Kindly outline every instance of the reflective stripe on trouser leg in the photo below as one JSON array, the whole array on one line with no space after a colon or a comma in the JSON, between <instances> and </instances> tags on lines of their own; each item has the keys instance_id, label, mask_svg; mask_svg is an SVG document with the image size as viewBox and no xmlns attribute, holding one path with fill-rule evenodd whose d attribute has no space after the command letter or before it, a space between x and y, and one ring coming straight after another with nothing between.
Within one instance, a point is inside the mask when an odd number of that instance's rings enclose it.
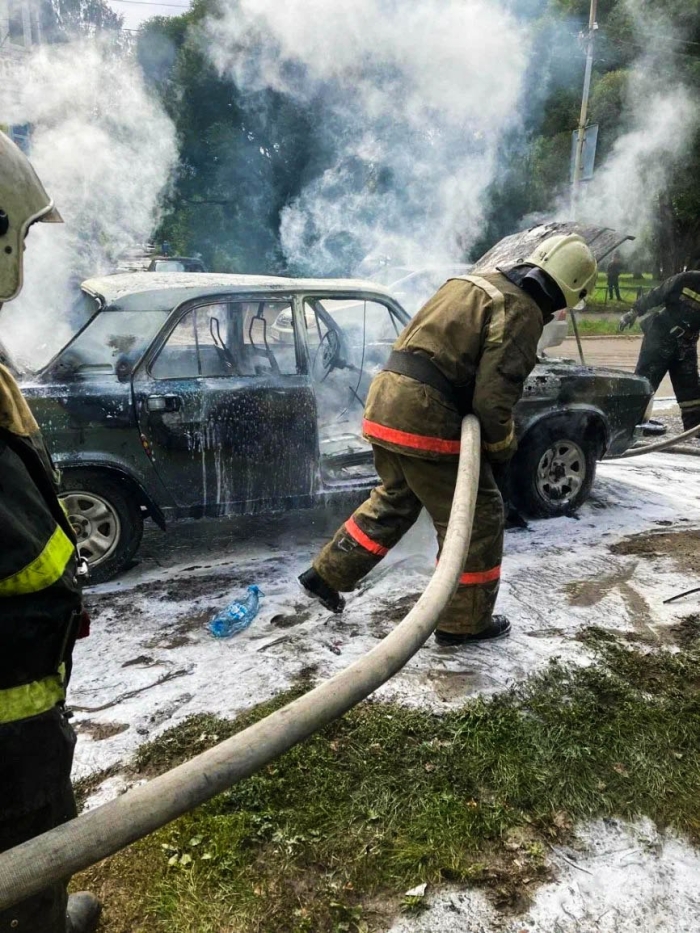
<instances>
[{"instance_id":1,"label":"reflective stripe on trouser leg","mask_svg":"<svg viewBox=\"0 0 700 933\"><path fill-rule=\"evenodd\" d=\"M332 540L321 551L313 565L322 578L335 589L346 592L351 590L388 552L415 522L421 510L421 503L405 481L399 455L375 445L374 450L375 467L382 482L371 492L369 497L338 530Z\"/></svg>"},{"instance_id":2,"label":"reflective stripe on trouser leg","mask_svg":"<svg viewBox=\"0 0 700 933\"><path fill-rule=\"evenodd\" d=\"M669 372L675 395L681 411L684 430L696 427L700 422L700 377L698 373L698 362L697 349L698 333L689 331L677 343L677 351L669 367Z\"/></svg>"},{"instance_id":3,"label":"reflective stripe on trouser leg","mask_svg":"<svg viewBox=\"0 0 700 933\"><path fill-rule=\"evenodd\" d=\"M459 634L477 633L489 626L498 593L503 546L504 517L502 500L487 461L483 456L470 547L465 564L463 580L451 602L441 617L438 627L441 631ZM433 521L441 550L449 518L456 480L457 464L449 462L408 460L413 458L403 458L404 469L408 482L423 502Z\"/></svg>"}]
</instances>

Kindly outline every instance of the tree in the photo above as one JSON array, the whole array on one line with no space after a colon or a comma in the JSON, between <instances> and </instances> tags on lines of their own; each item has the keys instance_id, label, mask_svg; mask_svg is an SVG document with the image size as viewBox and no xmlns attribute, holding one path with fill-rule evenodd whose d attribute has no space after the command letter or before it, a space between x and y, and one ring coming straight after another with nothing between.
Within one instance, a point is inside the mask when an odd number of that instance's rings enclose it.
<instances>
[{"instance_id":1,"label":"tree","mask_svg":"<svg viewBox=\"0 0 700 933\"><path fill-rule=\"evenodd\" d=\"M42 26L45 39L49 42L59 42L81 37L110 36L116 39L120 36L123 25L123 17L114 11L105 0L45 0L42 7Z\"/></svg>"},{"instance_id":2,"label":"tree","mask_svg":"<svg viewBox=\"0 0 700 933\"><path fill-rule=\"evenodd\" d=\"M243 94L229 78L219 75L208 60L191 30L206 16L215 12L214 0L198 0L186 15L168 19L158 18L148 21L139 34L137 52L147 78L162 100L176 126L180 142L179 171L164 220L157 235L183 254L199 252L211 267L221 271L266 272L285 268L279 246L280 211L301 191L315 157L312 114L310 110L273 91Z\"/></svg>"}]
</instances>

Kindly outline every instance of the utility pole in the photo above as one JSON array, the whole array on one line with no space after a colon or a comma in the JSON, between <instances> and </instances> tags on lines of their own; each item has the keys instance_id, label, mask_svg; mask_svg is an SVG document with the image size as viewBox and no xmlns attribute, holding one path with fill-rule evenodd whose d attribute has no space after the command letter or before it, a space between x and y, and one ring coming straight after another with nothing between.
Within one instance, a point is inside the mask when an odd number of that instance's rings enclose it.
<instances>
[{"instance_id":1,"label":"utility pole","mask_svg":"<svg viewBox=\"0 0 700 933\"><path fill-rule=\"evenodd\" d=\"M583 153L588 115L588 109L593 61L594 37L598 27L596 20L598 0L591 0L587 40L586 61L583 92L575 155L571 197L571 218L575 221L580 182L581 178Z\"/></svg>"}]
</instances>

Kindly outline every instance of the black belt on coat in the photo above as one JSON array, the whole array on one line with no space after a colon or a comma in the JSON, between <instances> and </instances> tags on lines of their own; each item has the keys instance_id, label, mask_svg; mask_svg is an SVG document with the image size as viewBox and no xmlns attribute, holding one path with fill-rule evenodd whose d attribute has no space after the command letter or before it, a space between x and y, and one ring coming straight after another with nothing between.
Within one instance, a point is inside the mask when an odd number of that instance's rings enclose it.
<instances>
[{"instance_id":1,"label":"black belt on coat","mask_svg":"<svg viewBox=\"0 0 700 933\"><path fill-rule=\"evenodd\" d=\"M430 359L422 355L399 350L392 350L383 370L407 376L432 387L444 396L460 410L461 406L456 388Z\"/></svg>"}]
</instances>

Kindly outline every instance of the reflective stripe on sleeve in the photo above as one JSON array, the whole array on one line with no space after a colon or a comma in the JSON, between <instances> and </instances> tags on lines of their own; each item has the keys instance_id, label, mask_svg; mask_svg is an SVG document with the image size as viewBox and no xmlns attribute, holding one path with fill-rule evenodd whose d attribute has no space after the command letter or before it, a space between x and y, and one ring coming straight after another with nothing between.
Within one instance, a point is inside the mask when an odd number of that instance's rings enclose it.
<instances>
[{"instance_id":1,"label":"reflective stripe on sleeve","mask_svg":"<svg viewBox=\"0 0 700 933\"><path fill-rule=\"evenodd\" d=\"M508 449L511 445L514 439L515 433L515 427L513 422L511 420L511 424L509 432L505 439L501 441L493 443L483 442L482 446L485 451L491 453L496 453Z\"/></svg>"},{"instance_id":2,"label":"reflective stripe on sleeve","mask_svg":"<svg viewBox=\"0 0 700 933\"><path fill-rule=\"evenodd\" d=\"M352 517L345 524L345 530L351 537L367 551L379 557L383 557L388 553L389 549L375 542L364 533L359 527Z\"/></svg>"},{"instance_id":3,"label":"reflective stripe on sleeve","mask_svg":"<svg viewBox=\"0 0 700 933\"><path fill-rule=\"evenodd\" d=\"M0 598L37 592L51 586L61 578L69 561L73 555L75 548L73 543L58 525L40 554L31 562L19 571L12 575L0 580Z\"/></svg>"},{"instance_id":4,"label":"reflective stripe on sleeve","mask_svg":"<svg viewBox=\"0 0 700 933\"><path fill-rule=\"evenodd\" d=\"M465 275L457 278L471 283L485 291L493 303L486 344L502 344L505 330L505 298L502 292L486 279L476 275Z\"/></svg>"},{"instance_id":5,"label":"reflective stripe on sleeve","mask_svg":"<svg viewBox=\"0 0 700 933\"><path fill-rule=\"evenodd\" d=\"M678 402L679 407L682 409L688 409L698 407L700 407L700 399L693 399L686 401L682 402Z\"/></svg>"},{"instance_id":6,"label":"reflective stripe on sleeve","mask_svg":"<svg viewBox=\"0 0 700 933\"><path fill-rule=\"evenodd\" d=\"M65 691L63 681L63 665L61 672L38 681L0 691L0 725L39 715L51 709L65 698Z\"/></svg>"},{"instance_id":7,"label":"reflective stripe on sleeve","mask_svg":"<svg viewBox=\"0 0 700 933\"><path fill-rule=\"evenodd\" d=\"M697 303L700 303L700 293L696 292L689 288L684 288L682 291L682 296L691 300Z\"/></svg>"},{"instance_id":8,"label":"reflective stripe on sleeve","mask_svg":"<svg viewBox=\"0 0 700 933\"><path fill-rule=\"evenodd\" d=\"M460 454L460 440L451 440L415 434L398 430L364 419L363 424L363 432L366 436L398 445L418 450L448 454Z\"/></svg>"},{"instance_id":9,"label":"reflective stripe on sleeve","mask_svg":"<svg viewBox=\"0 0 700 933\"><path fill-rule=\"evenodd\" d=\"M499 565L489 570L482 572L466 572L462 574L459 581L459 585L476 585L489 583L500 579L501 573L501 566Z\"/></svg>"}]
</instances>

